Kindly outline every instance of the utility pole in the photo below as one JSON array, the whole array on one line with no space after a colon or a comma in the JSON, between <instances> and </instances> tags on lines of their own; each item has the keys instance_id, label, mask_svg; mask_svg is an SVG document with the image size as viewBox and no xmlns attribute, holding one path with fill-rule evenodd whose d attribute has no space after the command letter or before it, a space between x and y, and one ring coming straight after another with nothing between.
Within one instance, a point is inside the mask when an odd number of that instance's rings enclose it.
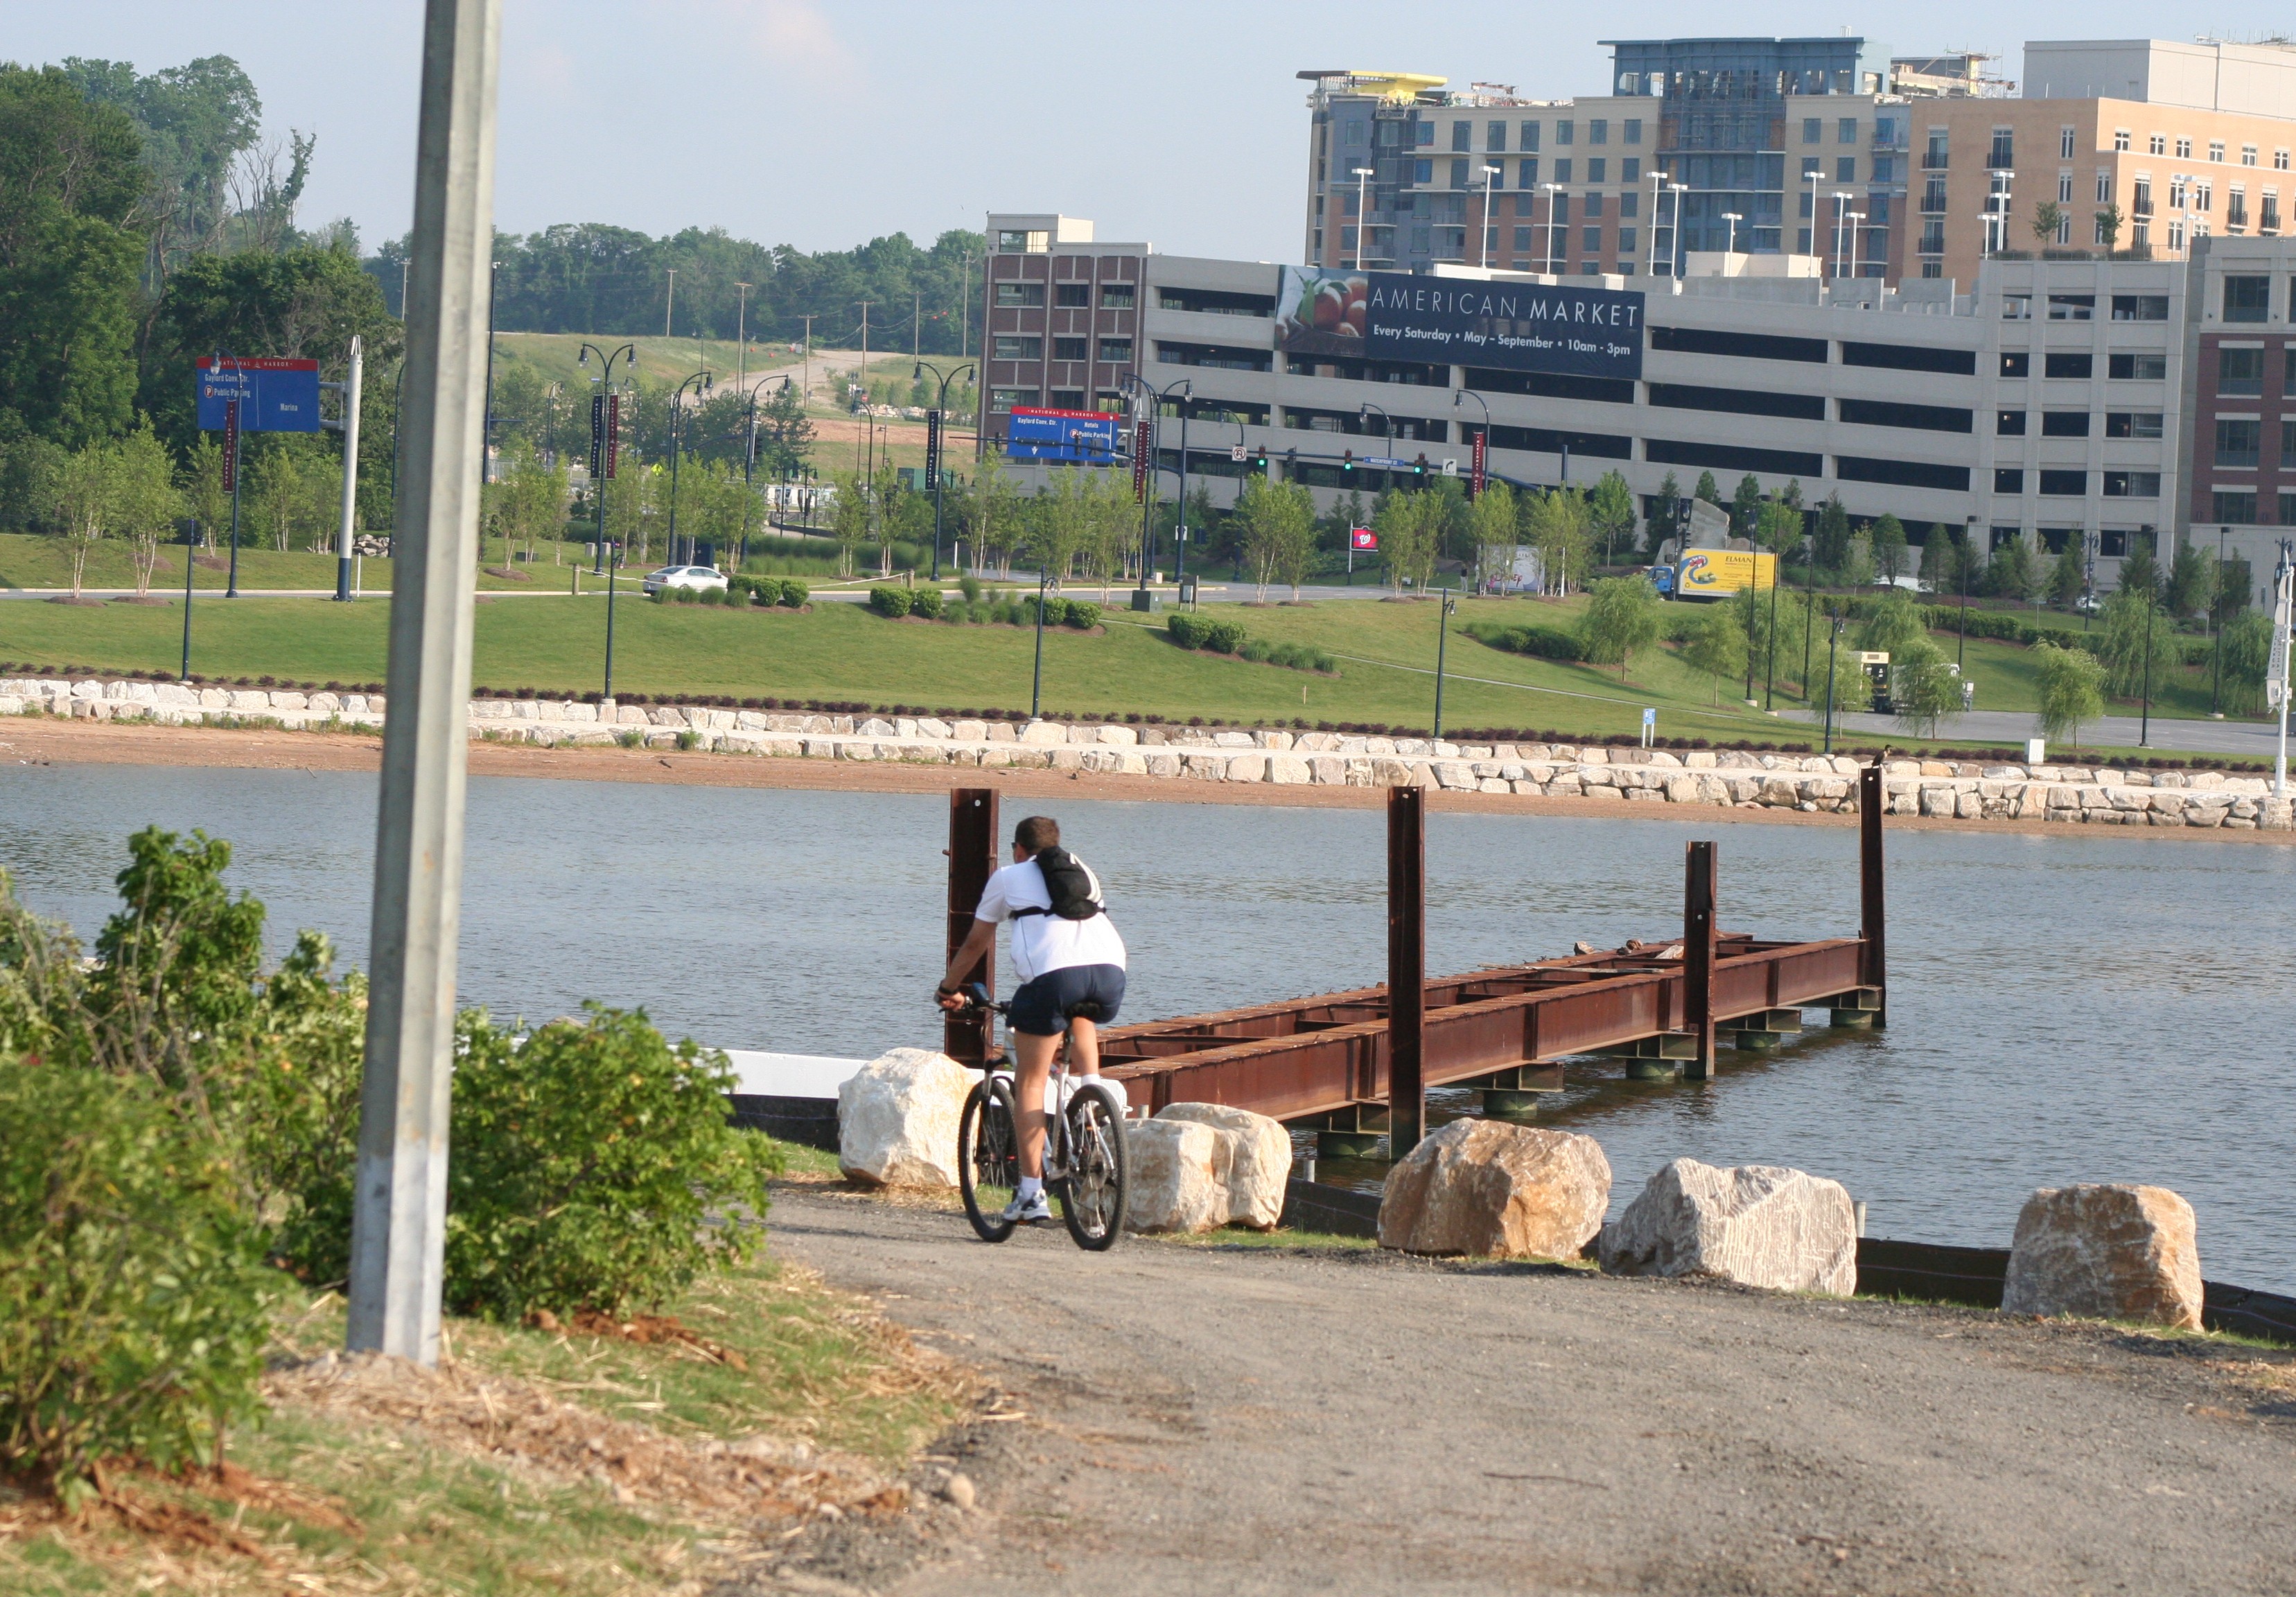
<instances>
[{"instance_id":1,"label":"utility pole","mask_svg":"<svg viewBox=\"0 0 2296 1597\"><path fill-rule=\"evenodd\" d=\"M501 0L429 0L424 38L411 263L422 268L422 292L409 303L407 411L402 432L409 490L396 505L386 727L382 752L371 943L372 966L348 1288L347 1346L434 1364L438 1357L466 781L467 712L480 495L473 456L483 457L485 383L479 349L491 238Z\"/></svg>"},{"instance_id":2,"label":"utility pole","mask_svg":"<svg viewBox=\"0 0 2296 1597\"><path fill-rule=\"evenodd\" d=\"M804 325L800 411L810 401L810 345L811 324L815 317L809 314L800 317Z\"/></svg>"},{"instance_id":3,"label":"utility pole","mask_svg":"<svg viewBox=\"0 0 2296 1597\"><path fill-rule=\"evenodd\" d=\"M869 330L868 317L871 302L861 300L861 357L859 376L864 397L864 423L873 423L873 418L868 414L868 381L867 376ZM860 434L857 434L857 449L865 452L867 480L870 486L873 488L873 436L864 447ZM864 464L861 458L857 458L857 478L862 475Z\"/></svg>"},{"instance_id":4,"label":"utility pole","mask_svg":"<svg viewBox=\"0 0 2296 1597\"><path fill-rule=\"evenodd\" d=\"M668 271L668 288L665 309L665 338L672 337L671 325L672 312L674 306L674 292L676 269L671 267Z\"/></svg>"},{"instance_id":5,"label":"utility pole","mask_svg":"<svg viewBox=\"0 0 2296 1597\"><path fill-rule=\"evenodd\" d=\"M752 284L737 282L735 285L739 292L737 302L737 387L746 388L746 294Z\"/></svg>"},{"instance_id":6,"label":"utility pole","mask_svg":"<svg viewBox=\"0 0 2296 1597\"><path fill-rule=\"evenodd\" d=\"M363 363L362 339L355 334L350 342L346 378L343 384L344 411L341 424L344 435L343 469L336 601L350 603L356 529L356 499Z\"/></svg>"}]
</instances>

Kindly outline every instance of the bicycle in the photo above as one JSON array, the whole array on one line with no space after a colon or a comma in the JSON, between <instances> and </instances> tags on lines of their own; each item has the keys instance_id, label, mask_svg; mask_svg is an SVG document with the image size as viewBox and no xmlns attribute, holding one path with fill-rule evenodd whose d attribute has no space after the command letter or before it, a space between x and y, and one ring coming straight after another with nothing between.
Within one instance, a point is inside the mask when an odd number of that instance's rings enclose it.
<instances>
[{"instance_id":1,"label":"bicycle","mask_svg":"<svg viewBox=\"0 0 2296 1597\"><path fill-rule=\"evenodd\" d=\"M1043 1167L1046 1191L1059 1199L1063 1221L1075 1244L1089 1251L1105 1251L1122 1232L1128 1187L1123 1112L1113 1093L1102 1083L1069 1084L1067 1044L1064 1037L1048 1082L1048 1102L1061 1106L1047 1129ZM1017 1193L1020 1173L1014 1080L1011 1071L992 1061L963 1105L959 1127L959 1184L969 1222L982 1240L998 1244L1011 1236L1018 1224L1002 1214ZM964 987L966 1008L1009 1017L1009 1002L993 1002L981 983Z\"/></svg>"}]
</instances>

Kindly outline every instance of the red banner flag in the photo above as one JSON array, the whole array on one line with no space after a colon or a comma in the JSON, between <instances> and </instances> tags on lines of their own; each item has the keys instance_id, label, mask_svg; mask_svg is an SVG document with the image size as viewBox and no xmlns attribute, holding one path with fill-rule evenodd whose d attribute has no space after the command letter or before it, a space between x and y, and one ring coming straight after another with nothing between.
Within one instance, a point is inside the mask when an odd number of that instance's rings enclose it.
<instances>
[{"instance_id":1,"label":"red banner flag","mask_svg":"<svg viewBox=\"0 0 2296 1597\"><path fill-rule=\"evenodd\" d=\"M1479 497L1486 486L1488 430L1479 430L1472 434L1471 480L1471 497Z\"/></svg>"},{"instance_id":2,"label":"red banner flag","mask_svg":"<svg viewBox=\"0 0 2296 1597\"><path fill-rule=\"evenodd\" d=\"M1379 547L1378 537L1371 528L1356 527L1349 531L1349 547L1363 551L1376 551Z\"/></svg>"}]
</instances>

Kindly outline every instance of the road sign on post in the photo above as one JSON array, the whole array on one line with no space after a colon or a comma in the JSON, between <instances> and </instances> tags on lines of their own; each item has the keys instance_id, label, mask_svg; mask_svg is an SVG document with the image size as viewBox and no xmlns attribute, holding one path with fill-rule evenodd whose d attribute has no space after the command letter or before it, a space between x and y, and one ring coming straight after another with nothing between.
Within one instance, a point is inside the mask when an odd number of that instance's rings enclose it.
<instances>
[{"instance_id":1,"label":"road sign on post","mask_svg":"<svg viewBox=\"0 0 2296 1597\"><path fill-rule=\"evenodd\" d=\"M318 362L315 359L273 358L201 357L196 362L198 424L203 432L225 429L228 407L237 402L241 430L258 432L318 432L321 426Z\"/></svg>"},{"instance_id":2,"label":"road sign on post","mask_svg":"<svg viewBox=\"0 0 2296 1597\"><path fill-rule=\"evenodd\" d=\"M1233 463L1242 464L1246 462L1249 457L1249 450L1246 445L1240 443L1230 447L1230 458Z\"/></svg>"}]
</instances>

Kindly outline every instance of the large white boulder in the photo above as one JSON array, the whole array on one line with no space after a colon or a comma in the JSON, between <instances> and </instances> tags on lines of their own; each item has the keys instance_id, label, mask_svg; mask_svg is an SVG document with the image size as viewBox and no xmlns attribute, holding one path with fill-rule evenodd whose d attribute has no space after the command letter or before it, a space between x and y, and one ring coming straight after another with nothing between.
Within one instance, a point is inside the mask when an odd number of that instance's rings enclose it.
<instances>
[{"instance_id":1,"label":"large white boulder","mask_svg":"<svg viewBox=\"0 0 2296 1597\"><path fill-rule=\"evenodd\" d=\"M839 1091L840 1168L849 1178L879 1185L947 1189L958 1184L958 1127L962 1107L978 1075L939 1051L901 1047L877 1058L843 1083Z\"/></svg>"},{"instance_id":2,"label":"large white boulder","mask_svg":"<svg viewBox=\"0 0 2296 1597\"><path fill-rule=\"evenodd\" d=\"M1184 1103L1168 1106L1152 1119L1128 1123L1128 1191L1126 1223L1135 1231L1196 1232L1235 1223L1259 1230L1274 1229L1282 1215L1292 1157L1289 1135L1278 1121L1247 1110L1214 1104Z\"/></svg>"},{"instance_id":3,"label":"large white boulder","mask_svg":"<svg viewBox=\"0 0 2296 1597\"><path fill-rule=\"evenodd\" d=\"M1684 1157L1663 1166L1615 1222L1603 1229L1598 1255L1604 1272L1628 1275L1709 1276L1765 1288L1849 1296L1856 1291L1857 1235L1853 1202L1841 1183L1788 1168L1763 1166L1718 1168Z\"/></svg>"},{"instance_id":4,"label":"large white boulder","mask_svg":"<svg viewBox=\"0 0 2296 1597\"><path fill-rule=\"evenodd\" d=\"M2162 1187L2084 1184L2035 1191L2020 1214L2006 1274L2002 1307L2007 1313L2107 1319L2200 1329L2203 1294L2194 1210L2181 1196Z\"/></svg>"},{"instance_id":5,"label":"large white boulder","mask_svg":"<svg viewBox=\"0 0 2296 1597\"><path fill-rule=\"evenodd\" d=\"M1418 1254L1572 1258L1598 1233L1607 1206L1611 1175L1601 1146L1587 1136L1490 1120L1461 1118L1423 1139L1389 1174L1381 1197L1380 1246Z\"/></svg>"}]
</instances>

